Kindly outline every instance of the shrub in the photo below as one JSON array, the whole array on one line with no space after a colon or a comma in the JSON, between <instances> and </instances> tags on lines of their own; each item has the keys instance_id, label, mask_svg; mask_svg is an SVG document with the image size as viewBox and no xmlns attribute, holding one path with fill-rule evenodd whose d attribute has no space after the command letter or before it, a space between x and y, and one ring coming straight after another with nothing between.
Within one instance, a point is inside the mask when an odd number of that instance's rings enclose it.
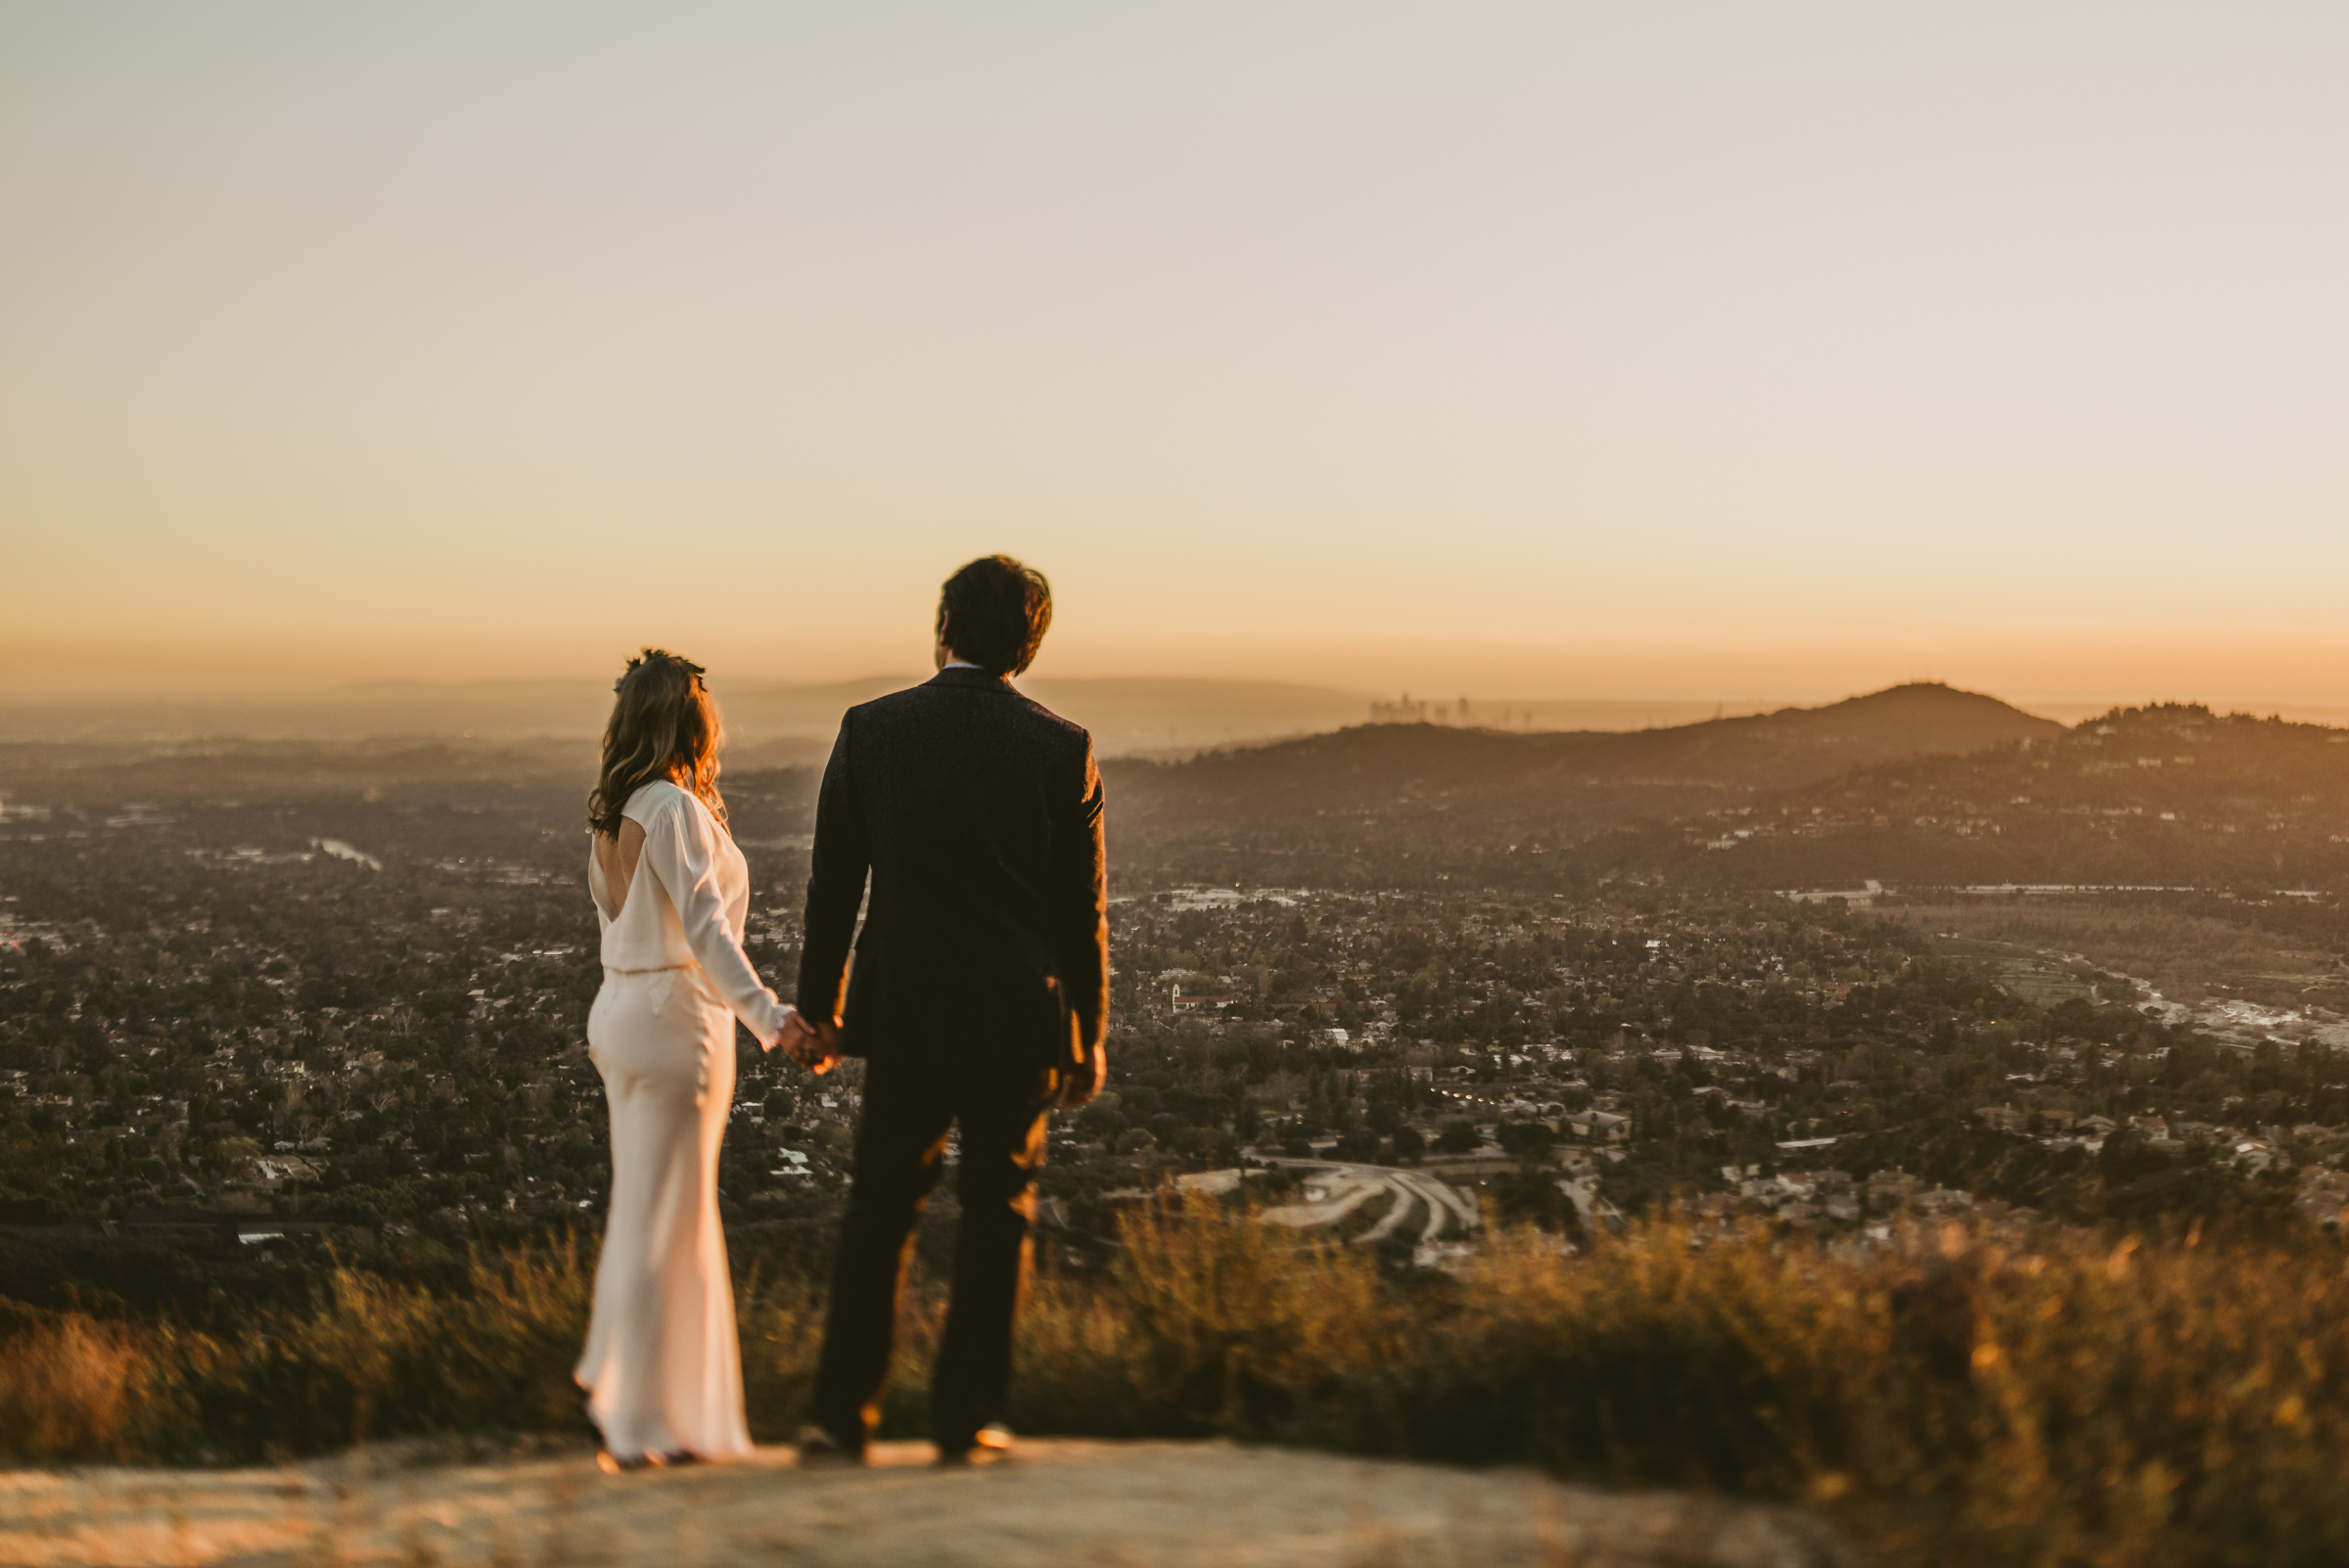
<instances>
[{"instance_id":1,"label":"shrub","mask_svg":"<svg viewBox=\"0 0 2349 1568\"><path fill-rule=\"evenodd\" d=\"M0 1356L0 1455L37 1462L60 1460L118 1460L144 1456L136 1432L136 1407L149 1379L151 1359L142 1334L122 1326L100 1323L78 1314L22 1326Z\"/></svg>"},{"instance_id":2,"label":"shrub","mask_svg":"<svg viewBox=\"0 0 2349 1568\"><path fill-rule=\"evenodd\" d=\"M1557 1135L1547 1125L1538 1122L1502 1123L1497 1130L1497 1140L1504 1150L1522 1159L1538 1160L1546 1155L1557 1141Z\"/></svg>"},{"instance_id":3,"label":"shrub","mask_svg":"<svg viewBox=\"0 0 2349 1568\"><path fill-rule=\"evenodd\" d=\"M1095 1375L1122 1390L1124 1433L1176 1436L1282 1436L1302 1431L1317 1402L1330 1396L1360 1357L1377 1355L1389 1325L1373 1261L1327 1242L1300 1243L1284 1228L1228 1221L1213 1198L1195 1193L1123 1218L1123 1248L1107 1294L1063 1284L1046 1296L1047 1312L1032 1316L1023 1367L1051 1360L1035 1338L1057 1314L1078 1327L1061 1345L1108 1347L1115 1359L1090 1362ZM1037 1428L1067 1431L1071 1415L1039 1406ZM1105 1309L1116 1314L1114 1335L1093 1314ZM1071 1303L1073 1291L1094 1299Z\"/></svg>"},{"instance_id":4,"label":"shrub","mask_svg":"<svg viewBox=\"0 0 2349 1568\"><path fill-rule=\"evenodd\" d=\"M1010 1420L1022 1431L1119 1436L1221 1436L1455 1462L1523 1462L1613 1484L1683 1486L1808 1500L1838 1517L1887 1562L2065 1565L2312 1563L2349 1560L2349 1340L2340 1327L2345 1275L2331 1244L2222 1247L2079 1231L2015 1246L1952 1225L1872 1249L1649 1222L1576 1254L1530 1230L1497 1235L1459 1275L1383 1275L1363 1252L1257 1223L1194 1193L1126 1215L1117 1261L1105 1278L1040 1275L1024 1317ZM0 1315L0 1456L36 1462L249 1458L411 1433L515 1430L587 1435L569 1374L584 1330L590 1268L566 1249L475 1258L456 1288L438 1291L342 1271L305 1311L278 1313L250 1334L217 1336L22 1309ZM810 1280L740 1295L746 1392L754 1436L782 1442L806 1419L822 1309ZM943 1322L941 1292L915 1281L884 1407L884 1435L922 1435L927 1366Z\"/></svg>"},{"instance_id":5,"label":"shrub","mask_svg":"<svg viewBox=\"0 0 2349 1568\"><path fill-rule=\"evenodd\" d=\"M1480 1146L1481 1139L1473 1124L1464 1120L1452 1120L1445 1123L1439 1130L1434 1146L1440 1153L1471 1153Z\"/></svg>"}]
</instances>

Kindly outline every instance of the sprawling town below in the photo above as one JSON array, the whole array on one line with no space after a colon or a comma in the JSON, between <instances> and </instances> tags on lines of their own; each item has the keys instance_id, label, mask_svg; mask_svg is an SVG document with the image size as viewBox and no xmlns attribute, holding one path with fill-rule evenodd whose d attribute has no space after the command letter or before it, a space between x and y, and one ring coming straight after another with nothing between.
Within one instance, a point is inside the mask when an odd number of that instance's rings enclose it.
<instances>
[{"instance_id":1,"label":"sprawling town below","mask_svg":"<svg viewBox=\"0 0 2349 1568\"><path fill-rule=\"evenodd\" d=\"M2004 1227L2093 1222L2331 1226L2349 1200L2349 992L2337 895L2292 890L1958 890L1891 884L1728 891L1630 872L1561 892L1156 884L1145 867L1115 880L1112 1090L1052 1131L1039 1232L1071 1268L1105 1257L1128 1207L1173 1185L1208 1191L1271 1222L1373 1250L1398 1268L1446 1266L1495 1224L1539 1226L1567 1244L1667 1206L1701 1223L1789 1225L1865 1242L1905 1218L1970 1215ZM320 1255L431 1268L482 1243L597 1229L608 1176L605 1107L583 1032L600 974L574 779L522 778L424 756L361 785L258 763L16 775L0 807L0 1228L14 1295L106 1297L217 1317L305 1287ZM743 1268L812 1268L843 1202L859 1068L814 1078L744 1038L721 1180L730 1238ZM800 768L728 780L757 887L749 948L779 990L796 974L809 775ZM933 1231L953 1217L944 1182Z\"/></svg>"}]
</instances>

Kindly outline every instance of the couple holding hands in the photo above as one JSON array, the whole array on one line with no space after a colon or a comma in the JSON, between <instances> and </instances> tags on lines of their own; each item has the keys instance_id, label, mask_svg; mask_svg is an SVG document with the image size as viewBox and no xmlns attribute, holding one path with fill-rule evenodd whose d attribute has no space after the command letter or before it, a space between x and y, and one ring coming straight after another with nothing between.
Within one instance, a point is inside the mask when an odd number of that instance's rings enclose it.
<instances>
[{"instance_id":1,"label":"couple holding hands","mask_svg":"<svg viewBox=\"0 0 2349 1568\"><path fill-rule=\"evenodd\" d=\"M609 1095L613 1181L587 1345L576 1371L613 1469L749 1453L731 1290L716 1199L716 1160L734 1090L734 1022L819 1074L847 1053L866 1060L850 1198L831 1285L812 1423L801 1436L802 1462L860 1462L889 1368L901 1269L952 1129L959 1128L960 1223L949 1315L933 1376L931 1414L942 1463L966 1462L1009 1442L1000 1424L1048 1110L1087 1103L1103 1081L1108 967L1102 788L1087 734L1014 690L1050 623L1050 591L1041 575L1000 555L969 563L944 583L937 619L937 677L847 712L821 783L795 1005L786 1005L760 981L742 947L750 880L716 786L720 724L698 665L649 649L621 677L591 801L589 883L602 930L603 983L588 1019L589 1050Z\"/></svg>"}]
</instances>

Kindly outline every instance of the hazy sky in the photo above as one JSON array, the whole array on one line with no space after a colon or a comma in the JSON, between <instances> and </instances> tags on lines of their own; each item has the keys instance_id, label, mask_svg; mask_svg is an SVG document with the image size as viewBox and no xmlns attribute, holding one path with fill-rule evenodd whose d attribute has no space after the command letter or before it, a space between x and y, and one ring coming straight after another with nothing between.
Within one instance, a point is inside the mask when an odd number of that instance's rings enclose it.
<instances>
[{"instance_id":1,"label":"hazy sky","mask_svg":"<svg viewBox=\"0 0 2349 1568\"><path fill-rule=\"evenodd\" d=\"M1040 672L1241 674L1527 695L1830 695L1928 673L2010 695L2349 697L2349 9L2336 4L1347 4L286 5L6 3L0 31L0 694L55 683L602 673L632 643L661 639L733 670L810 680L919 667L938 579L971 554L1007 548L1053 576L1060 616Z\"/></svg>"}]
</instances>

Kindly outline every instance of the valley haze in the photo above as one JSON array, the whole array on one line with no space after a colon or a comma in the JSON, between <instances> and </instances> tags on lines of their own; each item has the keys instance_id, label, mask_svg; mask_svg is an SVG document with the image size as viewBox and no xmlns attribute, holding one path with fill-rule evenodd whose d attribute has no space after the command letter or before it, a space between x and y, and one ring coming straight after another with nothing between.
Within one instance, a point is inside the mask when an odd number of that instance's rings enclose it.
<instances>
[{"instance_id":1,"label":"valley haze","mask_svg":"<svg viewBox=\"0 0 2349 1568\"><path fill-rule=\"evenodd\" d=\"M553 680L359 681L312 689L213 686L193 690L56 691L30 679L0 690L0 744L80 743L93 745L370 740L402 737L523 743L594 741L609 714L610 690L604 681ZM1472 695L1448 691L1375 692L1272 680L1148 677L1038 678L1021 680L1021 689L1090 730L1100 756L1169 758L1417 716L1448 727L1511 732L1618 731L1683 726L1716 717L1742 717L1814 705L1757 697L1620 699ZM737 762L803 757L825 748L846 708L917 682L915 676L881 675L817 684L729 677L714 675ZM2349 721L2349 707L2281 703L2239 704L2247 711L2328 724ZM2041 715L2072 723L2116 705L2108 701L2062 700L2024 705Z\"/></svg>"}]
</instances>

